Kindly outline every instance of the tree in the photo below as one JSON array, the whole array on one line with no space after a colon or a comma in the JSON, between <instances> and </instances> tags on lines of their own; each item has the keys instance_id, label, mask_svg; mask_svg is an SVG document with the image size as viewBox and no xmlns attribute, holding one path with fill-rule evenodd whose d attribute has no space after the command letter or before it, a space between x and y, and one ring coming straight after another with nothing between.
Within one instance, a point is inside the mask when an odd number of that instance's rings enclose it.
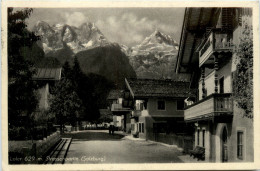
<instances>
[{"instance_id":1,"label":"tree","mask_svg":"<svg viewBox=\"0 0 260 171\"><path fill-rule=\"evenodd\" d=\"M72 76L75 84L79 85L80 81L82 81L82 79L84 79L85 74L83 74L82 69L81 71L80 65L76 56L74 59L74 64L72 70Z\"/></svg>"},{"instance_id":2,"label":"tree","mask_svg":"<svg viewBox=\"0 0 260 171\"><path fill-rule=\"evenodd\" d=\"M82 109L83 107L84 112L80 117L82 118L80 119L87 120L92 122L96 122L100 115L99 110L97 104L97 99L94 92L94 86L95 86L90 80L90 78L85 75L82 71L79 63L77 57L74 58L74 63L73 67L71 71L72 75L72 81L76 91L83 104Z\"/></svg>"},{"instance_id":3,"label":"tree","mask_svg":"<svg viewBox=\"0 0 260 171\"><path fill-rule=\"evenodd\" d=\"M247 25L248 24L244 23L243 28L242 35L240 39L240 43L237 49L237 53L238 59L237 69L234 76L234 96L240 108L244 109L245 111L245 116L251 118L253 118L253 38L252 27Z\"/></svg>"},{"instance_id":4,"label":"tree","mask_svg":"<svg viewBox=\"0 0 260 171\"><path fill-rule=\"evenodd\" d=\"M63 78L60 82L56 84L51 101L50 109L50 113L54 114L56 116L57 122L60 126L62 132L63 131L63 127L66 122L70 123L73 126L75 126L78 117L82 112L82 102L80 98L78 96L70 80Z\"/></svg>"},{"instance_id":5,"label":"tree","mask_svg":"<svg viewBox=\"0 0 260 171\"><path fill-rule=\"evenodd\" d=\"M63 66L62 69L62 77L66 78L67 79L72 80L72 71L70 65L68 61L66 61Z\"/></svg>"},{"instance_id":6,"label":"tree","mask_svg":"<svg viewBox=\"0 0 260 171\"><path fill-rule=\"evenodd\" d=\"M38 104L37 94L36 93L37 85L33 80L32 82L32 77L35 72L34 66L32 62L25 59L26 55L22 53L22 48L25 47L31 48L36 41L40 38L32 32L28 32L25 20L29 17L33 10L31 9L26 9L13 12L13 8L8 8L8 120L11 125L21 125L19 117L23 115L27 116L27 127L31 123L29 119L32 113L36 108Z\"/></svg>"},{"instance_id":7,"label":"tree","mask_svg":"<svg viewBox=\"0 0 260 171\"><path fill-rule=\"evenodd\" d=\"M111 112L106 112L108 113L101 113L103 114L99 117L98 121L99 123L106 122L104 123L109 123L113 121L113 116Z\"/></svg>"},{"instance_id":8,"label":"tree","mask_svg":"<svg viewBox=\"0 0 260 171\"><path fill-rule=\"evenodd\" d=\"M106 99L110 91L110 90L114 88L113 82L107 79L103 76L91 73L87 75L88 77L89 82L93 85L96 85L94 86L93 87L93 94L95 97L97 105L100 109L103 109L107 107L108 105L107 99Z\"/></svg>"}]
</instances>

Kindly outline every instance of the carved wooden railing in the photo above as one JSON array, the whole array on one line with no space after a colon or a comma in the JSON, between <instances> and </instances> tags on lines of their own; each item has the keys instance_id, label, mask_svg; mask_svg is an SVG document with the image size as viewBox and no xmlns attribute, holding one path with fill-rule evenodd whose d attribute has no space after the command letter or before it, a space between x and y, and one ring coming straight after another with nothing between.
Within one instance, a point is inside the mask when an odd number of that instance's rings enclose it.
<instances>
[{"instance_id":1,"label":"carved wooden railing","mask_svg":"<svg viewBox=\"0 0 260 171\"><path fill-rule=\"evenodd\" d=\"M227 51L232 52L233 50L233 43L232 39L230 35L226 33L222 33L220 30L216 29L212 29L205 37L205 38L200 45L198 49L199 52L200 62L199 61L200 66L207 61L214 52L220 52L224 51L225 52Z\"/></svg>"},{"instance_id":2,"label":"carved wooden railing","mask_svg":"<svg viewBox=\"0 0 260 171\"><path fill-rule=\"evenodd\" d=\"M123 104L114 103L113 105L112 103L111 110L112 112L123 111L130 111L131 109L130 108L126 108L121 105Z\"/></svg>"},{"instance_id":3,"label":"carved wooden railing","mask_svg":"<svg viewBox=\"0 0 260 171\"><path fill-rule=\"evenodd\" d=\"M221 113L225 114L226 113L231 114L233 111L233 101L230 93L226 93L224 94L212 94L201 100L187 107L184 112L184 118L186 121L195 119L208 118L212 117L216 114L220 114Z\"/></svg>"}]
</instances>

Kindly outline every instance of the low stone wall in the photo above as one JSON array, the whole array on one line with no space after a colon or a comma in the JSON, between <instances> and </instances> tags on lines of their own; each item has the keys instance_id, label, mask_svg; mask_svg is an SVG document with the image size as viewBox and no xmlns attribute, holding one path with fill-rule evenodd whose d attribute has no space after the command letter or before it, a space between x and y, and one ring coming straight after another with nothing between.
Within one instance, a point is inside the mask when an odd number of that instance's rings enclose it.
<instances>
[{"instance_id":1,"label":"low stone wall","mask_svg":"<svg viewBox=\"0 0 260 171\"><path fill-rule=\"evenodd\" d=\"M189 151L189 150L193 149L193 141L191 136L181 135L170 134L162 133L157 133L159 134L155 134L155 141L160 142L171 145L176 145L178 147L183 149L183 152L188 153Z\"/></svg>"},{"instance_id":2,"label":"low stone wall","mask_svg":"<svg viewBox=\"0 0 260 171\"><path fill-rule=\"evenodd\" d=\"M54 133L49 136L47 136L47 138L42 139L44 140L39 140L34 143L36 144L32 146L35 146L35 151L36 157L41 157L43 155L53 146L61 139L60 134L59 132L56 132Z\"/></svg>"},{"instance_id":3,"label":"low stone wall","mask_svg":"<svg viewBox=\"0 0 260 171\"><path fill-rule=\"evenodd\" d=\"M8 142L9 160L10 163L36 163L40 162L42 156L52 147L61 139L60 132L56 132L48 136L42 140L37 140L31 141L33 140L19 141L10 141ZM15 158L19 158L20 160L20 162L16 161L13 159L18 160Z\"/></svg>"}]
</instances>

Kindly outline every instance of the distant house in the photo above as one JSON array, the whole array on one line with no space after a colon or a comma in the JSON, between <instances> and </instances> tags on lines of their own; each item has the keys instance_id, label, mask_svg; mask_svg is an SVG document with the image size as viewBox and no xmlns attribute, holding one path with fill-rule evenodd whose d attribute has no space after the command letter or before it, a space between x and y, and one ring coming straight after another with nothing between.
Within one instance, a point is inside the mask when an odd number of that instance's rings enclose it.
<instances>
[{"instance_id":1,"label":"distant house","mask_svg":"<svg viewBox=\"0 0 260 171\"><path fill-rule=\"evenodd\" d=\"M109 103L109 107L113 115L113 124L124 131L125 132L130 132L130 117L131 109L128 107L123 107L123 104L124 90L111 90L107 98L107 99Z\"/></svg>"},{"instance_id":2,"label":"distant house","mask_svg":"<svg viewBox=\"0 0 260 171\"><path fill-rule=\"evenodd\" d=\"M50 87L54 86L55 82L59 81L61 78L61 68L37 68L36 74L33 76L33 80L37 81L40 86L40 87L38 90L40 96L38 109L41 110L47 110L49 107L50 106L49 101L50 91Z\"/></svg>"},{"instance_id":3,"label":"distant house","mask_svg":"<svg viewBox=\"0 0 260 171\"><path fill-rule=\"evenodd\" d=\"M184 120L184 100L189 96L191 96L189 90L189 83L187 82L168 80L141 79L125 79L127 89L123 104L125 103L133 101L133 109L131 117L131 131L133 135L137 134L140 138L148 140L153 140L157 141L157 135L161 133L173 134L184 133L185 129Z\"/></svg>"},{"instance_id":4,"label":"distant house","mask_svg":"<svg viewBox=\"0 0 260 171\"><path fill-rule=\"evenodd\" d=\"M191 81L190 88L194 88L198 90L197 96L191 105L186 108L184 112L184 118L186 123L194 124L195 127L194 132L195 140L193 143L193 147L199 146L205 149L205 160L209 162L245 162L254 161L254 139L253 120L249 118L243 117L244 111L238 107L233 99L233 74L236 70L236 63L237 55L235 49L239 44L243 26L246 22L248 26L252 25L252 9L248 8L187 8L185 12L184 20L176 68L176 73L189 73L191 76Z\"/></svg>"}]
</instances>

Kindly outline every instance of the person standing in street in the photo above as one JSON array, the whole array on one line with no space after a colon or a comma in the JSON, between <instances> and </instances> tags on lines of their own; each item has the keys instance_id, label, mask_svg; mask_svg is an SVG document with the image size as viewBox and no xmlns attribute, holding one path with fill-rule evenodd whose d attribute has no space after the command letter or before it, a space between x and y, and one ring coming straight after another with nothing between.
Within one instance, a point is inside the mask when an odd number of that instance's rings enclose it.
<instances>
[{"instance_id":1,"label":"person standing in street","mask_svg":"<svg viewBox=\"0 0 260 171\"><path fill-rule=\"evenodd\" d=\"M112 135L114 135L115 127L116 126L112 125Z\"/></svg>"},{"instance_id":2,"label":"person standing in street","mask_svg":"<svg viewBox=\"0 0 260 171\"><path fill-rule=\"evenodd\" d=\"M112 125L110 125L109 128L109 134L111 134L112 129Z\"/></svg>"}]
</instances>

